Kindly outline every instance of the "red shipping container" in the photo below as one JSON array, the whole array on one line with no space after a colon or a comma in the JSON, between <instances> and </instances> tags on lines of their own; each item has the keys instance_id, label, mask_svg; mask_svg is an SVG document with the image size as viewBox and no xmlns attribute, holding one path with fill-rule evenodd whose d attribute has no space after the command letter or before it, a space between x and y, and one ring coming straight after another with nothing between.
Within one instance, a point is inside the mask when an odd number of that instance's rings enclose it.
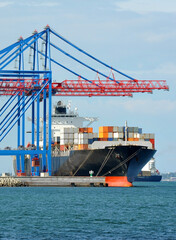
<instances>
[{"instance_id":1,"label":"red shipping container","mask_svg":"<svg viewBox=\"0 0 176 240\"><path fill-rule=\"evenodd\" d=\"M150 139L150 141L152 144L153 150L155 147L155 139Z\"/></svg>"}]
</instances>

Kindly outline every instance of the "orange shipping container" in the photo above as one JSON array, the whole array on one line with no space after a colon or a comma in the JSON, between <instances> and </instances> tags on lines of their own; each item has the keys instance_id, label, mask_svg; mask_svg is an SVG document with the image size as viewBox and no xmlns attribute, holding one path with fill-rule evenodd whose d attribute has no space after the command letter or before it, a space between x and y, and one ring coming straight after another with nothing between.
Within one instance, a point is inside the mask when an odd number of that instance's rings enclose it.
<instances>
[{"instance_id":1,"label":"orange shipping container","mask_svg":"<svg viewBox=\"0 0 176 240\"><path fill-rule=\"evenodd\" d=\"M79 144L78 146L78 150L87 150L88 148L88 144Z\"/></svg>"},{"instance_id":2,"label":"orange shipping container","mask_svg":"<svg viewBox=\"0 0 176 240\"><path fill-rule=\"evenodd\" d=\"M99 132L99 138L108 138L108 132Z\"/></svg>"},{"instance_id":3,"label":"orange shipping container","mask_svg":"<svg viewBox=\"0 0 176 240\"><path fill-rule=\"evenodd\" d=\"M105 132L103 133L108 133L108 127L106 126L103 126L99 127L99 134L101 131L101 133Z\"/></svg>"},{"instance_id":4,"label":"orange shipping container","mask_svg":"<svg viewBox=\"0 0 176 240\"><path fill-rule=\"evenodd\" d=\"M127 141L139 141L139 138L128 138Z\"/></svg>"},{"instance_id":5,"label":"orange shipping container","mask_svg":"<svg viewBox=\"0 0 176 240\"><path fill-rule=\"evenodd\" d=\"M113 126L108 126L108 132L113 132Z\"/></svg>"},{"instance_id":6,"label":"orange shipping container","mask_svg":"<svg viewBox=\"0 0 176 240\"><path fill-rule=\"evenodd\" d=\"M91 128L79 128L79 133L93 133L93 128L89 127Z\"/></svg>"},{"instance_id":7,"label":"orange shipping container","mask_svg":"<svg viewBox=\"0 0 176 240\"><path fill-rule=\"evenodd\" d=\"M88 132L89 133L93 133L93 128L87 128Z\"/></svg>"},{"instance_id":8,"label":"orange shipping container","mask_svg":"<svg viewBox=\"0 0 176 240\"><path fill-rule=\"evenodd\" d=\"M65 149L65 145L60 145L60 151L64 151Z\"/></svg>"}]
</instances>

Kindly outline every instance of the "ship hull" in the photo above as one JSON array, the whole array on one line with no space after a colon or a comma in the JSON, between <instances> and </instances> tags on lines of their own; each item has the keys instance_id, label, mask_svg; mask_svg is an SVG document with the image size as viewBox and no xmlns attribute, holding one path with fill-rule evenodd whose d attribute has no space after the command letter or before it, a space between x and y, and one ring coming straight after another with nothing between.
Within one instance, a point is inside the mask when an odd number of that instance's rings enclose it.
<instances>
[{"instance_id":1,"label":"ship hull","mask_svg":"<svg viewBox=\"0 0 176 240\"><path fill-rule=\"evenodd\" d=\"M137 182L160 182L162 178L162 176L160 175L153 175L151 176L139 176L135 177L134 181Z\"/></svg>"},{"instance_id":2,"label":"ship hull","mask_svg":"<svg viewBox=\"0 0 176 240\"><path fill-rule=\"evenodd\" d=\"M133 182L135 178L147 162L152 158L156 151L143 146L135 146L133 145L129 146L122 145L118 146L105 147L104 149L80 150L74 150L67 152L60 152L58 156L53 156L51 160L52 164L52 176L90 176L90 171L93 172L92 176L102 177L102 176L106 178L106 182L111 186L120 186L116 182L123 182L120 184L126 186ZM29 174L26 175L31 175L30 159L25 161L25 172ZM39 171L38 173L43 172L42 164L40 164ZM34 173L36 168L33 168ZM41 163L41 158L39 162Z\"/></svg>"},{"instance_id":3,"label":"ship hull","mask_svg":"<svg viewBox=\"0 0 176 240\"><path fill-rule=\"evenodd\" d=\"M86 150L71 151L68 157L59 156L52 159L53 165L53 170L52 174L56 176L90 176L90 171L93 171L93 176L102 176L106 177L106 182L110 185L114 185L118 186L116 182L122 182L122 185L126 185L133 182L135 178L144 166L153 156L157 150L150 149L140 146L117 146L115 147L102 149ZM55 163L61 163L58 165ZM108 177L113 177L111 179Z\"/></svg>"},{"instance_id":4,"label":"ship hull","mask_svg":"<svg viewBox=\"0 0 176 240\"><path fill-rule=\"evenodd\" d=\"M115 147L102 149L86 150L71 151L69 156L65 159L66 160L57 167L59 168L53 167L53 175L64 176L90 176L89 171L93 170L93 176L127 176L130 182L134 181L134 177L139 173L142 168L151 158L154 154L155 150L145 148L147 147L138 146L117 146ZM55 158L55 161L59 161L59 162L63 161L63 157L61 156Z\"/></svg>"}]
</instances>

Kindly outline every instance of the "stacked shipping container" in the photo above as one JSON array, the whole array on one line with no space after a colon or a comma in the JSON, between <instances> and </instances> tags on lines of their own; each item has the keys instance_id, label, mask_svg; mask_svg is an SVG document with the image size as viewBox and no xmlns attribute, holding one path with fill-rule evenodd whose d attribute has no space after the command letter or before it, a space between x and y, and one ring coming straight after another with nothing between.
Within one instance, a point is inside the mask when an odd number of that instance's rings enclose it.
<instances>
[{"instance_id":1,"label":"stacked shipping container","mask_svg":"<svg viewBox=\"0 0 176 240\"><path fill-rule=\"evenodd\" d=\"M93 128L74 128L72 127L62 128L60 132L60 136L55 137L54 145L58 145L59 146L61 151L64 151L72 149L77 150L84 150L89 149L91 148L91 144L95 141L116 141L121 140L125 141L126 140L130 142L143 141L150 141L152 145L152 148L155 148L155 145L154 134L144 134L142 133L142 129L137 127L126 127L112 126L103 126L99 127L99 132L98 134L93 132Z\"/></svg>"}]
</instances>

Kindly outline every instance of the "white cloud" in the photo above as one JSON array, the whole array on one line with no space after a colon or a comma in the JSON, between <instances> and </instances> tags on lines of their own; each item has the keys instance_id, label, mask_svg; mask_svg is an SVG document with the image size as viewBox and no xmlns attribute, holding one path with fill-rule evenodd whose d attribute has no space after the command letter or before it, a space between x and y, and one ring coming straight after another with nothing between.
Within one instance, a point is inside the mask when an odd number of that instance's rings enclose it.
<instances>
[{"instance_id":1,"label":"white cloud","mask_svg":"<svg viewBox=\"0 0 176 240\"><path fill-rule=\"evenodd\" d=\"M5 1L6 2L0 2L0 8L2 8L13 4L13 2L9 2Z\"/></svg>"},{"instance_id":2,"label":"white cloud","mask_svg":"<svg viewBox=\"0 0 176 240\"><path fill-rule=\"evenodd\" d=\"M172 0L166 0L168 1L162 0L128 0L126 1L119 1L115 3L117 12L118 11L128 11L135 12L139 14L143 14L153 12L160 12L171 13L175 13L176 11L176 1Z\"/></svg>"}]
</instances>

